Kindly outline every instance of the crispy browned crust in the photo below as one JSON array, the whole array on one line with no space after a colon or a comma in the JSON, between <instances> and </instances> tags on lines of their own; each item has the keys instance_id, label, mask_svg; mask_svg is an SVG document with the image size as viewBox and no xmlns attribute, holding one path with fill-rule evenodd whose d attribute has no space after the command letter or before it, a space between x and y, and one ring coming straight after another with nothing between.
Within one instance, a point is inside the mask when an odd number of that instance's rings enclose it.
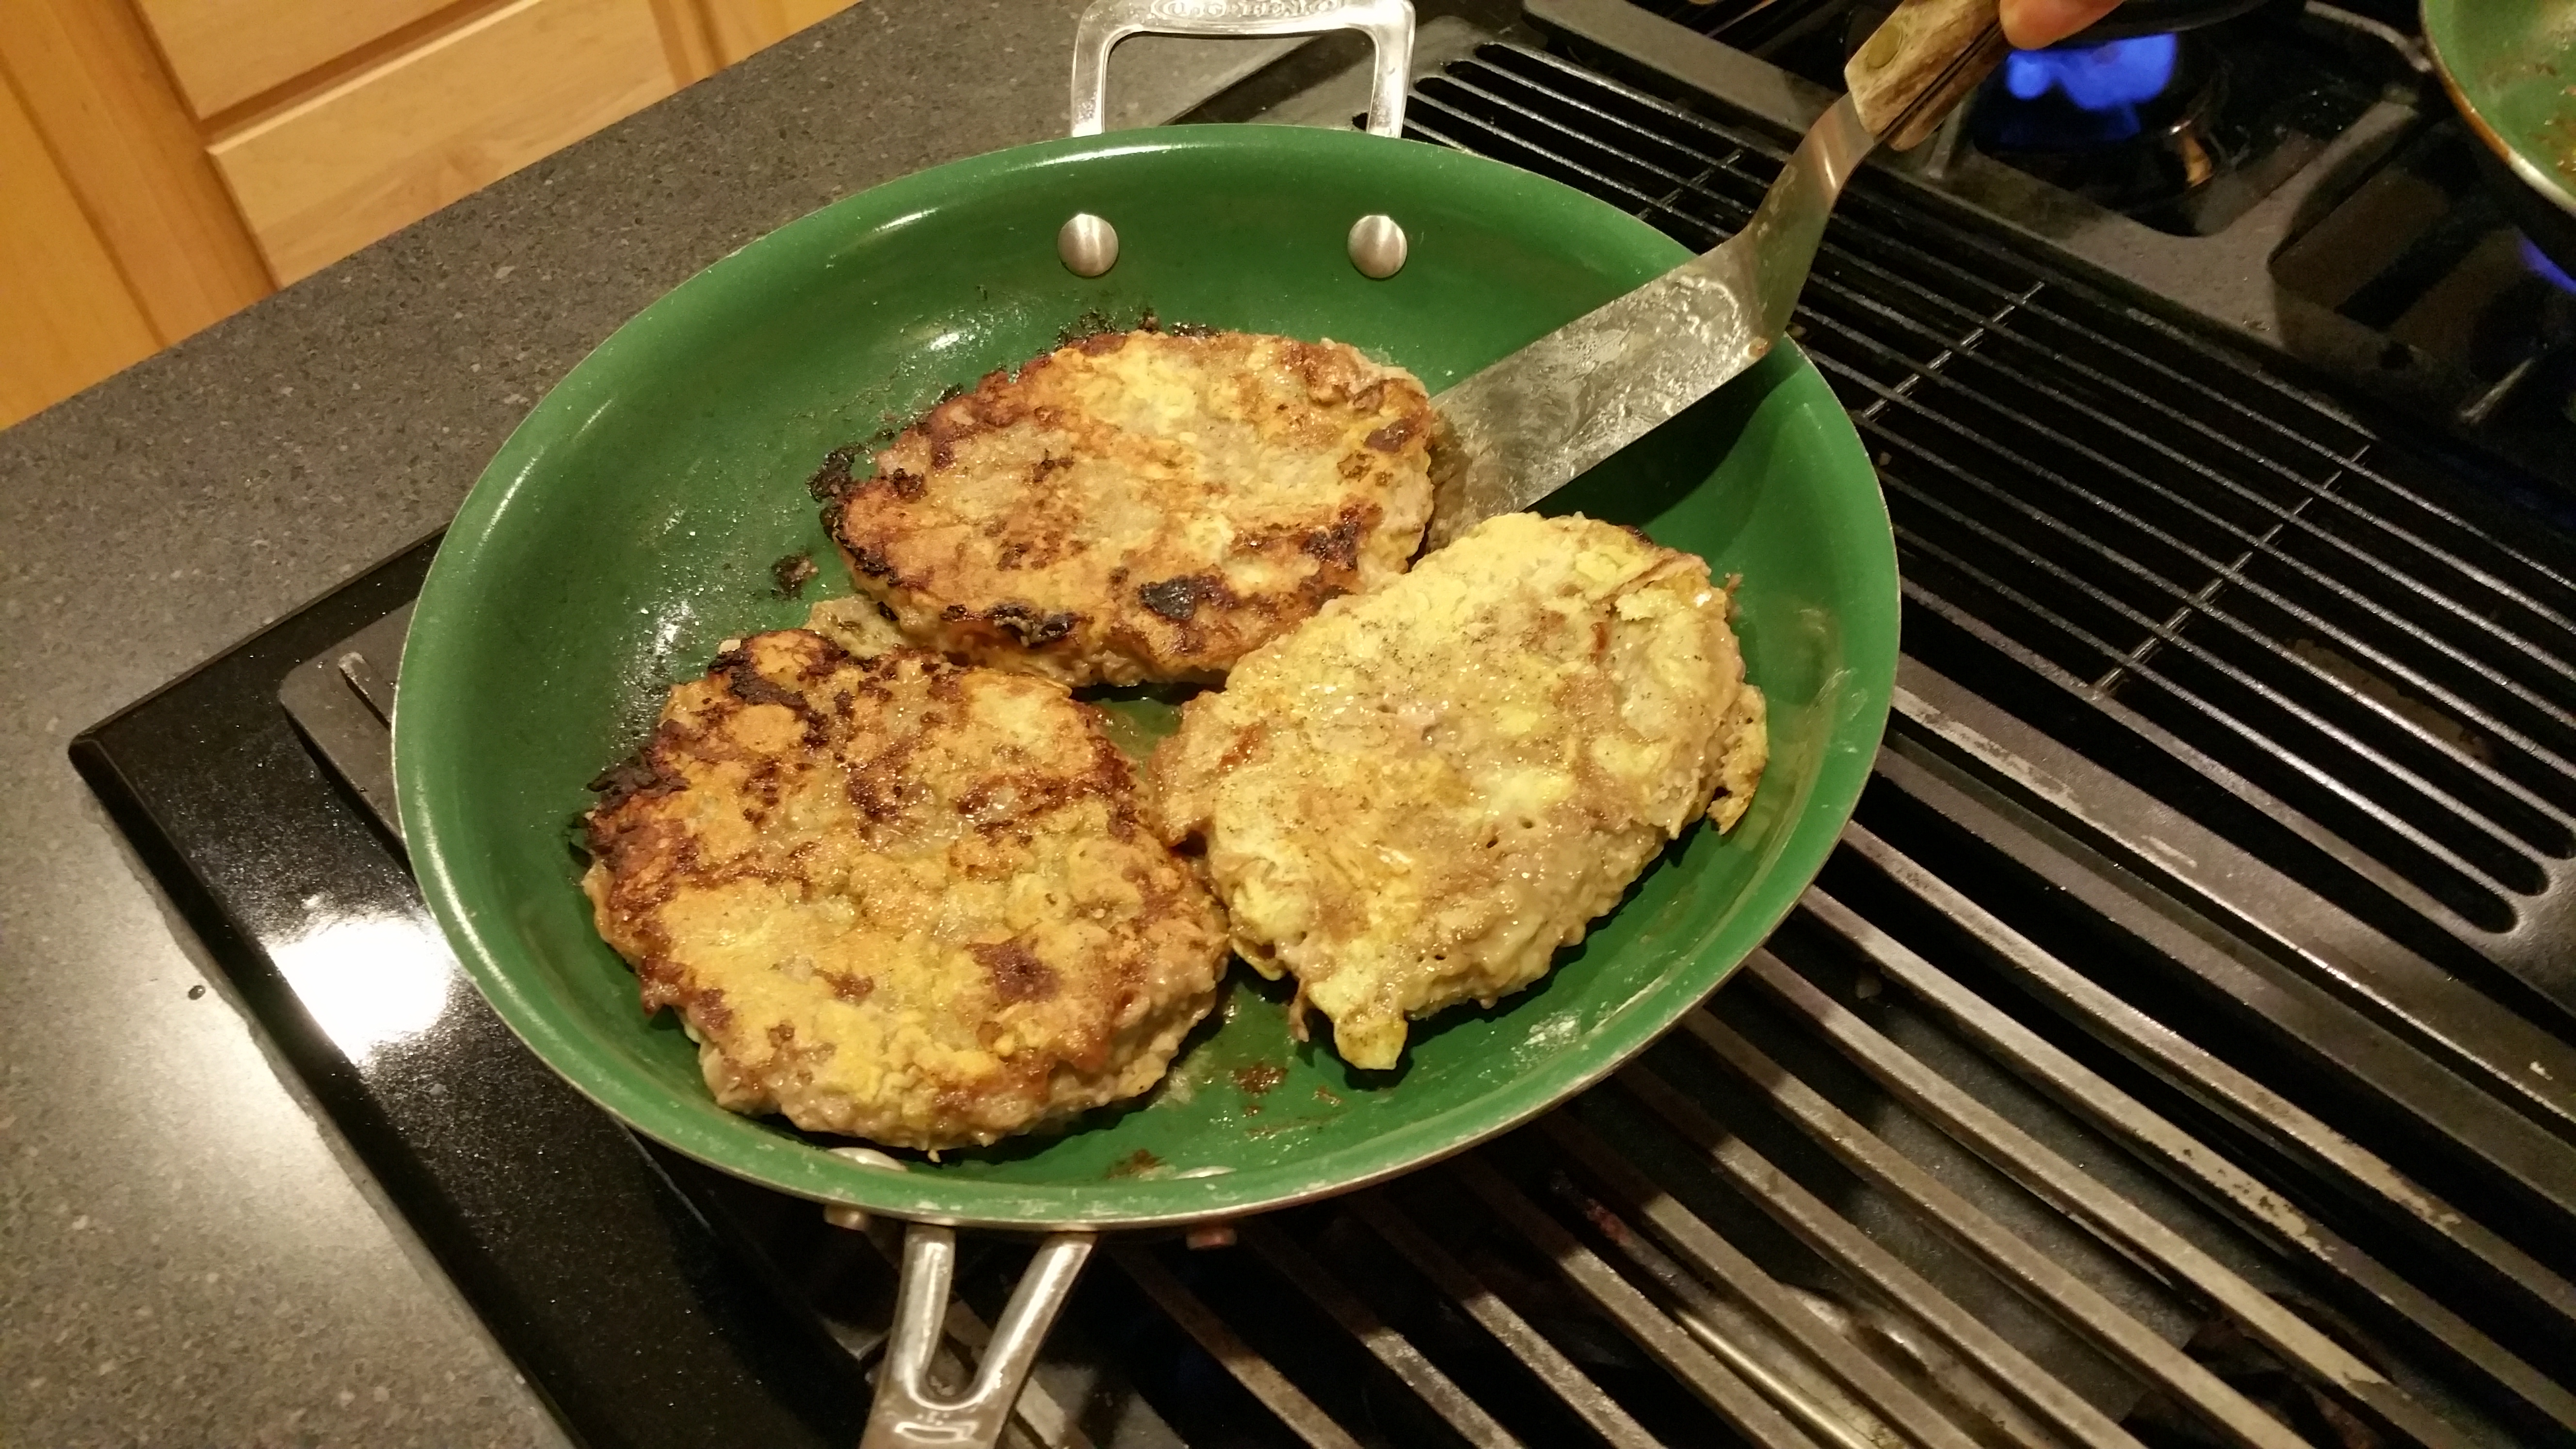
<instances>
[{"instance_id":1,"label":"crispy browned crust","mask_svg":"<svg viewBox=\"0 0 2576 1449\"><path fill-rule=\"evenodd\" d=\"M719 657L707 677L675 688L650 743L634 763L610 774L588 827L595 863L585 880L601 934L635 967L647 1011L676 1005L701 1048L701 1067L720 1104L745 1113L782 1112L798 1126L925 1150L988 1143L1148 1089L1212 999L1225 956L1224 922L1199 875L1140 825L1135 771L1101 731L1097 711L1046 680L961 665L909 648L860 661L812 632L782 631L749 638Z\"/></svg>"},{"instance_id":2,"label":"crispy browned crust","mask_svg":"<svg viewBox=\"0 0 2576 1449\"><path fill-rule=\"evenodd\" d=\"M1363 591L1404 570L1429 515L1430 401L1410 374L1376 365L1348 346L1252 334L1141 331L1090 336L943 402L876 456L874 475L839 488L825 515L861 590L891 606L907 639L953 655L1077 683L1219 678L1241 654L1295 626L1332 597Z\"/></svg>"}]
</instances>

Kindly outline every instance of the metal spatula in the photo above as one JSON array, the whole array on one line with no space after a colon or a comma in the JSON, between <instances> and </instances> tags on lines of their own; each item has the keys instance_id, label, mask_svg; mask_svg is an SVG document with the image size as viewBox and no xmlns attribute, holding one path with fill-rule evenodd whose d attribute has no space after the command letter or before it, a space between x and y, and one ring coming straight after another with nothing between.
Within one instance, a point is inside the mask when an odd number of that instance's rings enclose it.
<instances>
[{"instance_id":1,"label":"metal spatula","mask_svg":"<svg viewBox=\"0 0 2576 1449\"><path fill-rule=\"evenodd\" d=\"M1760 361L1784 331L1810 270L1827 218L1848 176L1876 145L1912 148L2005 56L1997 0L1904 0L1845 67L1849 92L1814 123L1744 229L1728 241L1451 386L1434 400L1448 435L1434 455L1435 506L1426 545L1439 547L1487 517L1528 508Z\"/></svg>"}]
</instances>

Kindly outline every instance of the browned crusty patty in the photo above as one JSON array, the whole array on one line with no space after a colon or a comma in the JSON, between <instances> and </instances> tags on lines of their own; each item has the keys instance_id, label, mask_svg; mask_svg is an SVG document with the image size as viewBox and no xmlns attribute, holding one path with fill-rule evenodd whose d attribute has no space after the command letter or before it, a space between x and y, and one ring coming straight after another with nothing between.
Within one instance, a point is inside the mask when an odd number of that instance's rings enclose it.
<instances>
[{"instance_id":1,"label":"browned crusty patty","mask_svg":"<svg viewBox=\"0 0 2576 1449\"><path fill-rule=\"evenodd\" d=\"M1431 407L1421 383L1344 345L1251 334L1139 331L1091 336L943 402L876 456L873 475L848 486L825 512L861 589L890 606L906 639L959 657L1078 683L1216 679L1243 653L1294 627L1332 597L1364 591L1404 570L1429 516Z\"/></svg>"},{"instance_id":2,"label":"browned crusty patty","mask_svg":"<svg viewBox=\"0 0 2576 1449\"><path fill-rule=\"evenodd\" d=\"M1224 920L1198 873L1141 825L1135 771L1102 732L1099 712L1049 680L962 665L910 648L859 661L815 633L789 629L730 646L705 677L675 688L650 743L588 817L594 863L584 881L601 933L637 970L647 1011L676 1005L700 1047L701 1070L720 1104L743 1113L781 1112L797 1126L924 1150L987 1143L1147 1090L1211 1003L1226 956Z\"/></svg>"}]
</instances>

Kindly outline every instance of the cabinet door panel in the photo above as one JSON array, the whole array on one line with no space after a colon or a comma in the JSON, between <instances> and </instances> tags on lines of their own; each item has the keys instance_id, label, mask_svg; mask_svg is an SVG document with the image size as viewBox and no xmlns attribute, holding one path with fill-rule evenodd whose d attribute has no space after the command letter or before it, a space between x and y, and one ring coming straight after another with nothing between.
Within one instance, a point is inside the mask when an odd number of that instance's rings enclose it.
<instances>
[{"instance_id":1,"label":"cabinet door panel","mask_svg":"<svg viewBox=\"0 0 2576 1449\"><path fill-rule=\"evenodd\" d=\"M217 142L211 152L271 268L282 282L295 280L670 93L677 88L650 0L519 0Z\"/></svg>"},{"instance_id":2,"label":"cabinet door panel","mask_svg":"<svg viewBox=\"0 0 2576 1449\"><path fill-rule=\"evenodd\" d=\"M457 0L138 0L184 95L198 118L212 116L453 5Z\"/></svg>"}]
</instances>

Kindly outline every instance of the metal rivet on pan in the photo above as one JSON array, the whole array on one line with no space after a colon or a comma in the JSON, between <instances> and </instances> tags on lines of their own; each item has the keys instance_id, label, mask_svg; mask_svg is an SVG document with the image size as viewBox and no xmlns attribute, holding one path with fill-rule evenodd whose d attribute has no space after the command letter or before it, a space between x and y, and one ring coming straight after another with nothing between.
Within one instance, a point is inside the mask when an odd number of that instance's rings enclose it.
<instances>
[{"instance_id":1,"label":"metal rivet on pan","mask_svg":"<svg viewBox=\"0 0 2576 1449\"><path fill-rule=\"evenodd\" d=\"M1119 240L1115 229L1105 218L1089 213L1076 213L1061 226L1057 239L1060 257L1069 270L1083 277L1098 277L1110 270L1119 258Z\"/></svg>"},{"instance_id":2,"label":"metal rivet on pan","mask_svg":"<svg viewBox=\"0 0 2576 1449\"><path fill-rule=\"evenodd\" d=\"M1406 264L1409 248L1408 240L1402 228L1389 215L1371 214L1361 218L1353 225L1348 238L1348 250L1354 266L1364 275L1374 279L1390 278Z\"/></svg>"}]
</instances>

